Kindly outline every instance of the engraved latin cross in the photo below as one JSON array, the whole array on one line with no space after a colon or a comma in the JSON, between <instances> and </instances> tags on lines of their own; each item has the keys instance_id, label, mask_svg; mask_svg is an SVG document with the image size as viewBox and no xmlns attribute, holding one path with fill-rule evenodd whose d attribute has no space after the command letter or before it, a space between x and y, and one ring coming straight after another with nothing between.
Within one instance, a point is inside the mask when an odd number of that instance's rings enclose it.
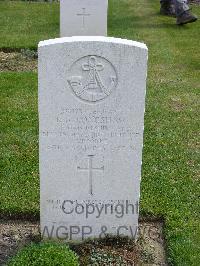
<instances>
[{"instance_id":1,"label":"engraved latin cross","mask_svg":"<svg viewBox=\"0 0 200 266\"><path fill-rule=\"evenodd\" d=\"M93 161L94 155L88 155L88 167L86 168L82 168L78 166L77 169L80 170L84 171L88 171L89 177L89 194L92 195L93 195L93 171L104 171L104 166L103 166L99 168L97 168L93 167Z\"/></svg>"},{"instance_id":2,"label":"engraved latin cross","mask_svg":"<svg viewBox=\"0 0 200 266\"><path fill-rule=\"evenodd\" d=\"M82 16L82 23L83 29L85 26L85 18L86 16L90 16L91 15L86 13L86 8L82 8L82 13L78 13L77 16Z\"/></svg>"}]
</instances>

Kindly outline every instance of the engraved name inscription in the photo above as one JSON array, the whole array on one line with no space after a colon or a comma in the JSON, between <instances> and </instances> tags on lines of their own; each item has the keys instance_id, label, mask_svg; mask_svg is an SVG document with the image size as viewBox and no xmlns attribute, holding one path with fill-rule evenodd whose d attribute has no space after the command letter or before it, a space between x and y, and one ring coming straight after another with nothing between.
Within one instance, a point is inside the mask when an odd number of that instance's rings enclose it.
<instances>
[{"instance_id":1,"label":"engraved name inscription","mask_svg":"<svg viewBox=\"0 0 200 266\"><path fill-rule=\"evenodd\" d=\"M49 138L50 143L46 148L53 151L73 150L78 153L83 152L87 154L95 154L105 152L108 148L107 142L109 144L109 152L118 152L127 149L135 150L135 144L142 133L137 131L134 125L127 125L126 120L126 116L118 110L110 109L112 108L90 110L79 108L65 108L63 107L60 113L55 116L56 121L56 125L55 129L41 130L41 136ZM60 141L55 141L55 137L59 140Z\"/></svg>"}]
</instances>

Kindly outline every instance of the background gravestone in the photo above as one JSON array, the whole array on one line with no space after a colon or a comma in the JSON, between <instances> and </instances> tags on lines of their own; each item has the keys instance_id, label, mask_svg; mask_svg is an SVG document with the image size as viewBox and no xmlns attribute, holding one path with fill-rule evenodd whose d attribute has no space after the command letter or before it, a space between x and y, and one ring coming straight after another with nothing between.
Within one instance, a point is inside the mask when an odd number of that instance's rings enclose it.
<instances>
[{"instance_id":1,"label":"background gravestone","mask_svg":"<svg viewBox=\"0 0 200 266\"><path fill-rule=\"evenodd\" d=\"M75 36L107 36L107 16L108 0L60 0L60 37Z\"/></svg>"},{"instance_id":2,"label":"background gravestone","mask_svg":"<svg viewBox=\"0 0 200 266\"><path fill-rule=\"evenodd\" d=\"M51 235L58 238L75 239L82 239L86 237L98 237L107 234L136 236L138 221L138 204L140 192L141 165L142 155L147 63L147 49L145 44L126 40L103 37L74 37L43 41L39 45L39 108L40 130L40 167L41 189L41 229L45 236Z\"/></svg>"}]
</instances>

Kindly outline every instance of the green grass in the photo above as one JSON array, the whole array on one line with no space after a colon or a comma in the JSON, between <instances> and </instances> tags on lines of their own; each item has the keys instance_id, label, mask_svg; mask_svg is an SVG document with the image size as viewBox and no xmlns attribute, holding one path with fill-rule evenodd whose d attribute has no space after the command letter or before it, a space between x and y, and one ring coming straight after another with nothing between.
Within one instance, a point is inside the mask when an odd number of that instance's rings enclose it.
<instances>
[{"instance_id":1,"label":"green grass","mask_svg":"<svg viewBox=\"0 0 200 266\"><path fill-rule=\"evenodd\" d=\"M22 212L25 213L38 213L39 205L39 186L38 163L38 127L37 104L37 78L36 74L28 73L21 73L17 74L13 73L0 74L1 94L0 102L1 108L1 116L0 120L1 124L0 153L1 158L0 163L1 174L0 179L1 194L0 195L0 208L1 212L16 215Z\"/></svg>"},{"instance_id":2,"label":"green grass","mask_svg":"<svg viewBox=\"0 0 200 266\"><path fill-rule=\"evenodd\" d=\"M55 243L50 243L46 242L48 243L32 244L30 245L21 250L8 264L8 266L62 266L77 266L79 265L77 256L73 251L69 249L69 247L63 244Z\"/></svg>"},{"instance_id":3,"label":"green grass","mask_svg":"<svg viewBox=\"0 0 200 266\"><path fill-rule=\"evenodd\" d=\"M199 41L200 31L199 22L180 27L176 26L174 18L163 17L158 14L159 8L159 1L145 0L111 0L109 11L109 36L121 37L145 42L149 49L149 65L145 123L145 129L141 199L141 214L165 218L165 235L167 246L168 261L174 265L187 266L198 266L200 261L199 196L200 188L199 167L199 120L200 64ZM2 175L0 182L3 189L0 197L2 213L39 213L38 145L37 104L37 81L36 75L29 73L2 73L0 77L1 89L2 113L1 117L2 123L1 149L2 161ZM28 31L23 21L17 32L11 29L18 28L8 15L8 23L1 27L1 37L0 46L5 47L36 47L37 41L56 36L58 29L58 14L43 20L46 26L42 27L41 17L43 13L42 7L49 4L32 4L31 10L26 3L0 3L0 7L4 6L3 15L7 12L11 15L12 4L26 11L26 16L20 19L30 18ZM32 16L37 6L39 20L32 21ZM200 6L193 6L193 12L200 16ZM54 4L47 9L50 15L50 7L58 11L58 5Z\"/></svg>"},{"instance_id":4,"label":"green grass","mask_svg":"<svg viewBox=\"0 0 200 266\"><path fill-rule=\"evenodd\" d=\"M0 1L0 48L8 48L12 49L27 48L35 49L39 41L52 38L59 37L59 7L58 3L48 3L26 2L4 1Z\"/></svg>"}]
</instances>

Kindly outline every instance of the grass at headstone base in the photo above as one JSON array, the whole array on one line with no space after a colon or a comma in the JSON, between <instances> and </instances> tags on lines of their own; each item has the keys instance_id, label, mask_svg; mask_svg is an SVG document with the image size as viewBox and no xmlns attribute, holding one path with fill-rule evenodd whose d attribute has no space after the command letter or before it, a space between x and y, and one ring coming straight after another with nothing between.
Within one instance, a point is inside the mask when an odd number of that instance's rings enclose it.
<instances>
[{"instance_id":1,"label":"grass at headstone base","mask_svg":"<svg viewBox=\"0 0 200 266\"><path fill-rule=\"evenodd\" d=\"M175 18L159 16L159 1L143 0L112 0L109 4L109 36L120 37L145 42L149 49L149 64L145 122L143 165L141 189L141 216L162 217L165 222L165 233L167 248L168 261L174 265L199 265L200 258L199 199L200 184L199 179L199 120L200 64L199 41L200 31L199 22L179 27L175 25ZM1 93L1 174L0 185L1 189L0 200L0 212L7 214L39 214L38 140L37 95L37 75L33 73L0 73ZM1 17L0 46L6 48L35 48L38 41L58 36L59 29L58 12L58 4L36 3L8 3L0 2ZM193 6L192 12L200 16L200 6Z\"/></svg>"}]
</instances>

